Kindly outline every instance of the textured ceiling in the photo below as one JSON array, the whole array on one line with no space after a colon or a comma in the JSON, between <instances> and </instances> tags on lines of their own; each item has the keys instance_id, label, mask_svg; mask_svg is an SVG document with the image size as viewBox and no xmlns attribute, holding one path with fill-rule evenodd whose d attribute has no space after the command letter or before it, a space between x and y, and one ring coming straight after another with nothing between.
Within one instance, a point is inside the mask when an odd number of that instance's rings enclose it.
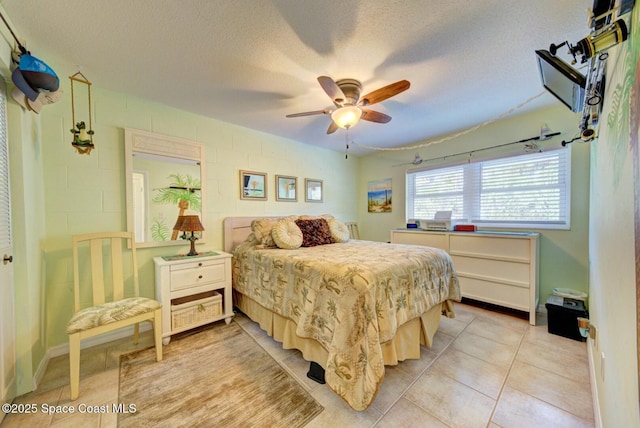
<instances>
[{"instance_id":1,"label":"textured ceiling","mask_svg":"<svg viewBox=\"0 0 640 428\"><path fill-rule=\"evenodd\" d=\"M286 114L334 107L316 80L320 75L361 80L364 94L402 79L410 80L412 88L371 108L394 117L387 125L362 121L350 131L350 138L360 144L383 147L403 146L464 129L494 118L543 91L533 51L567 40L573 43L589 34L585 11L593 1L575 0L372 0L368 1L296 0L0 0L19 37L26 40L27 48L55 69L55 65L47 55L75 64L98 87L135 95L141 98L309 144L344 151L345 130L326 136L329 115L285 118ZM545 94L516 113L558 104L550 94ZM355 145L353 154L372 153Z\"/></svg>"}]
</instances>

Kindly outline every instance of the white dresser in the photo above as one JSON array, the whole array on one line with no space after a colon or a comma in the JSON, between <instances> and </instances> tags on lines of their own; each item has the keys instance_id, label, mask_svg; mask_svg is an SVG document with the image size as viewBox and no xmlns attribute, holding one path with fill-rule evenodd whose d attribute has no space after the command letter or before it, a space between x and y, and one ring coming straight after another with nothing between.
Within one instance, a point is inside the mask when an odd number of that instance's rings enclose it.
<instances>
[{"instance_id":1,"label":"white dresser","mask_svg":"<svg viewBox=\"0 0 640 428\"><path fill-rule=\"evenodd\" d=\"M171 335L222 319L228 324L233 317L231 275L231 254L215 251L191 257L186 256L154 257L155 271L156 297L163 303L162 314L162 324L163 344L168 345Z\"/></svg>"},{"instance_id":2,"label":"white dresser","mask_svg":"<svg viewBox=\"0 0 640 428\"><path fill-rule=\"evenodd\" d=\"M530 325L535 325L536 308L539 302L538 271L539 247L539 233L485 232L444 232L398 229L391 231L391 242L396 243L429 246L443 249L451 255L459 279L463 297L528 312Z\"/></svg>"}]
</instances>

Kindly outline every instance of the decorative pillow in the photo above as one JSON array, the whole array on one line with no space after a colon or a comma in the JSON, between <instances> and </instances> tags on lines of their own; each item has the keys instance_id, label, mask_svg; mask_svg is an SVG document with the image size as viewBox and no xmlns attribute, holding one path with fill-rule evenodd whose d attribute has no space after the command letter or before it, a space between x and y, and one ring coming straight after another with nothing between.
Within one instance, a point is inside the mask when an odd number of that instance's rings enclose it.
<instances>
[{"instance_id":1,"label":"decorative pillow","mask_svg":"<svg viewBox=\"0 0 640 428\"><path fill-rule=\"evenodd\" d=\"M295 221L285 219L277 222L272 231L272 236L275 243L280 249L297 249L303 244L303 236L302 232Z\"/></svg>"},{"instance_id":2,"label":"decorative pillow","mask_svg":"<svg viewBox=\"0 0 640 428\"><path fill-rule=\"evenodd\" d=\"M262 245L266 247L277 247L273 240L271 232L278 220L277 218L265 218L261 219L253 220L251 224L251 228L259 245Z\"/></svg>"},{"instance_id":3,"label":"decorative pillow","mask_svg":"<svg viewBox=\"0 0 640 428\"><path fill-rule=\"evenodd\" d=\"M346 242L350 239L350 234L347 225L335 218L333 218L328 220L328 223L330 230L331 235L336 243L341 243Z\"/></svg>"},{"instance_id":4,"label":"decorative pillow","mask_svg":"<svg viewBox=\"0 0 640 428\"><path fill-rule=\"evenodd\" d=\"M335 242L331 234L327 221L323 218L317 218L319 219L307 220L303 220L299 219L295 221L302 233L303 237L302 247L310 247L319 245L330 244Z\"/></svg>"}]
</instances>

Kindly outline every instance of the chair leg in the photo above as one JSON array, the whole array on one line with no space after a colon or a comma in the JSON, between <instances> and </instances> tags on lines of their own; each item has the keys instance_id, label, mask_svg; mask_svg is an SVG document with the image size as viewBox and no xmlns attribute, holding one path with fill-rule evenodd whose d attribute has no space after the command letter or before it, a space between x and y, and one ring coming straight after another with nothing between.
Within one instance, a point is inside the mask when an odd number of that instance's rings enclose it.
<instances>
[{"instance_id":1,"label":"chair leg","mask_svg":"<svg viewBox=\"0 0 640 428\"><path fill-rule=\"evenodd\" d=\"M162 309L160 308L155 311L153 324L156 354L156 360L161 362L162 358Z\"/></svg>"},{"instance_id":2,"label":"chair leg","mask_svg":"<svg viewBox=\"0 0 640 428\"><path fill-rule=\"evenodd\" d=\"M70 400L76 400L79 395L79 382L80 360L80 337L79 333L69 335L69 350L70 372Z\"/></svg>"},{"instance_id":3,"label":"chair leg","mask_svg":"<svg viewBox=\"0 0 640 428\"><path fill-rule=\"evenodd\" d=\"M139 323L136 323L134 326L134 330L133 343L137 345L139 342Z\"/></svg>"}]
</instances>

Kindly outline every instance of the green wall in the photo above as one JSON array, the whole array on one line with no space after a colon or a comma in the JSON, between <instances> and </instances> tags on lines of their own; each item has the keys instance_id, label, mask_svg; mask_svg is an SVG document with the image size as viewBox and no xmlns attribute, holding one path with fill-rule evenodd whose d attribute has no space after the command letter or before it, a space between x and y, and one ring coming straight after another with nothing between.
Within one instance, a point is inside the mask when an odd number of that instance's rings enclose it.
<instances>
[{"instance_id":1,"label":"green wall","mask_svg":"<svg viewBox=\"0 0 640 428\"><path fill-rule=\"evenodd\" d=\"M640 7L635 5L630 35L627 42L610 50L610 56L607 62L607 86L598 142L592 143L591 162L590 282L590 320L597 332L596 339L589 341L588 349L594 362L594 379L603 427L640 427L638 384L638 342L637 293L638 253L640 238L640 162L639 144L640 104Z\"/></svg>"},{"instance_id":2,"label":"green wall","mask_svg":"<svg viewBox=\"0 0 640 428\"><path fill-rule=\"evenodd\" d=\"M406 225L405 204L405 182L406 172L412 165L396 166L411 161L418 152L423 159L437 158L507 143L539 135L541 126L546 124L553 133L561 131L561 135L539 144L544 145L560 146L562 140L569 140L577 134L579 116L572 113L564 105L508 118L447 142L413 150L380 152L363 158L361 163L358 211L359 228L363 238L379 241L389 241L391 229ZM571 288L588 293L588 241L589 201L589 144L575 142L568 147L572 152L571 179L571 230L537 229L528 229L540 233L540 304L544 304L547 297L555 287ZM391 213L368 213L366 196L367 182L392 177L393 208ZM522 144L501 149L478 152L473 156L481 156L506 151L522 153ZM447 162L464 159L469 155L448 158ZM444 162L437 160L428 162L429 166ZM424 144L429 141L423 141L414 145Z\"/></svg>"},{"instance_id":3,"label":"green wall","mask_svg":"<svg viewBox=\"0 0 640 428\"><path fill-rule=\"evenodd\" d=\"M222 249L223 218L232 216L275 215L295 213L319 214L330 213L346 221L355 220L356 210L353 202L357 193L357 159L344 160L344 154L291 141L101 89L98 82L94 82L92 93L95 115L93 122L95 150L89 155L78 155L71 145L71 109L69 96L63 101L44 108L40 116L43 151L46 236L43 247L46 269L45 304L48 347L59 345L67 341L65 326L72 312L71 234L126 229L124 161L124 127L134 128L203 143L206 151L206 181L203 185L203 198L207 201L204 225L207 235L207 248ZM302 194L297 203L275 201L274 184L276 174L295 176L302 182L306 178L324 179L324 203L306 203ZM239 169L268 173L268 202L240 200ZM140 248L141 294L154 296L153 257L186 251L186 247ZM73 74L64 64L51 64L60 75ZM68 87L62 87L69 94Z\"/></svg>"}]
</instances>

